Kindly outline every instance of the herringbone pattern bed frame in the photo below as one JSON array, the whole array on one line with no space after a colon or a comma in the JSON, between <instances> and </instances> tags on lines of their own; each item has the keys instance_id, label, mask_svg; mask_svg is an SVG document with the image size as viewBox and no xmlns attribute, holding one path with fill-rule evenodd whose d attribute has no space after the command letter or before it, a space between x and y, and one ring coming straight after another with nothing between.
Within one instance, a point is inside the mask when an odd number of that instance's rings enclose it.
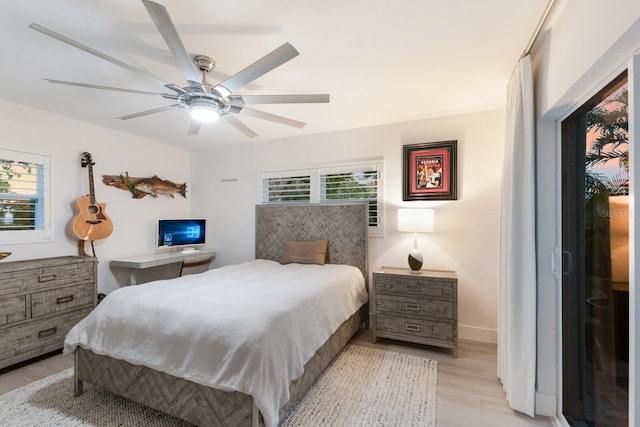
<instances>
[{"instance_id":1,"label":"herringbone pattern bed frame","mask_svg":"<svg viewBox=\"0 0 640 427\"><path fill-rule=\"evenodd\" d=\"M133 365L127 362L96 354L79 347L75 355L75 395L82 393L83 382L95 385L138 402L198 425L216 427L259 426L260 419L251 397L239 392L226 392L198 384L142 366ZM306 240L329 239L329 262L354 265L361 269L367 279L367 204L352 204L348 205L266 205L256 207L256 258L279 260L282 254L282 247L285 240ZM365 305L341 326L317 352L306 365L303 375L290 384L291 400L279 411L282 417L304 394L367 318L369 308Z\"/></svg>"}]
</instances>

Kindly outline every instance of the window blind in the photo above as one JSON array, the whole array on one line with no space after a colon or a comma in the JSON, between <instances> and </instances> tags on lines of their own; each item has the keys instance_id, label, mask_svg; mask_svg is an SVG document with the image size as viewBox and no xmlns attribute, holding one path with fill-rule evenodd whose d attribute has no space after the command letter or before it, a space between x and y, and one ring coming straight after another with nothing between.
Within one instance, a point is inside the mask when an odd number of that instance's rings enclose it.
<instances>
[{"instance_id":1,"label":"window blind","mask_svg":"<svg viewBox=\"0 0 640 427\"><path fill-rule=\"evenodd\" d=\"M376 227L379 225L378 206L378 171L357 168L349 172L344 171L332 173L330 171L320 170L320 202L345 201L367 201L369 204L369 227Z\"/></svg>"},{"instance_id":2,"label":"window blind","mask_svg":"<svg viewBox=\"0 0 640 427\"><path fill-rule=\"evenodd\" d=\"M263 190L262 203L291 202L311 202L311 175L297 175L299 176L267 177L263 178L262 192Z\"/></svg>"}]
</instances>

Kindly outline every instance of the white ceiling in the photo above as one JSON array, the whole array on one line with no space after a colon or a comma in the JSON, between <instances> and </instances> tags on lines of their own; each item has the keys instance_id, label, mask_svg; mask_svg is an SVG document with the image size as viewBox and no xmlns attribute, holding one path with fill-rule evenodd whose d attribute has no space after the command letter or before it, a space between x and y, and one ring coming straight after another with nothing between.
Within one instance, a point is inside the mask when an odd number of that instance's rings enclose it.
<instances>
[{"instance_id":1,"label":"white ceiling","mask_svg":"<svg viewBox=\"0 0 640 427\"><path fill-rule=\"evenodd\" d=\"M260 135L252 140L259 141L504 107L506 82L543 12L547 0L318 0L157 0L166 7L189 54L211 55L218 64L207 80L214 84L237 72L284 43L289 41L301 54L240 90L236 94L272 94L327 93L331 96L330 104L298 104L254 106L258 109L308 123L305 128L299 129L251 117L236 116ZM198 136L186 136L190 120L187 110L178 109L124 121L113 118L174 103L164 98L51 84L42 79L47 78L157 92L169 92L157 83L28 28L29 23L37 23L183 87L187 83L140 0L19 0L0 3L0 98L143 137L191 149L250 142L249 138L222 121L203 125Z\"/></svg>"}]
</instances>

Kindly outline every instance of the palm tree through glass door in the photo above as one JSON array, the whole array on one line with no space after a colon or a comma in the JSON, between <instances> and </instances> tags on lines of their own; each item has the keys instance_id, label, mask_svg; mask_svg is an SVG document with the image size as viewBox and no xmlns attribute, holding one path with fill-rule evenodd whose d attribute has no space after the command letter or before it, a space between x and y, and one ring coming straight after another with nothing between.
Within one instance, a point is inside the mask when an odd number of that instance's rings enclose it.
<instances>
[{"instance_id":1,"label":"palm tree through glass door","mask_svg":"<svg viewBox=\"0 0 640 427\"><path fill-rule=\"evenodd\" d=\"M628 148L627 77L625 72L562 122L562 175L563 287L562 291L563 413L571 424L577 426L626 426L628 418L628 336L629 273Z\"/></svg>"}]
</instances>

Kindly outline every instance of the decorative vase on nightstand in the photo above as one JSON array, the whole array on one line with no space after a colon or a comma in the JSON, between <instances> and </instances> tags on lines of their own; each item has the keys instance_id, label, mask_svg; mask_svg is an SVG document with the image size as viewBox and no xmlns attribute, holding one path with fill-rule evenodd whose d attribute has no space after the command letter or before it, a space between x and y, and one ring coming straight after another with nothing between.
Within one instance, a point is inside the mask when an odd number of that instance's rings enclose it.
<instances>
[{"instance_id":1,"label":"decorative vase on nightstand","mask_svg":"<svg viewBox=\"0 0 640 427\"><path fill-rule=\"evenodd\" d=\"M420 273L420 271L423 265L423 257L422 253L418 250L417 245L411 250L408 256L408 263L412 273L416 274Z\"/></svg>"}]
</instances>

